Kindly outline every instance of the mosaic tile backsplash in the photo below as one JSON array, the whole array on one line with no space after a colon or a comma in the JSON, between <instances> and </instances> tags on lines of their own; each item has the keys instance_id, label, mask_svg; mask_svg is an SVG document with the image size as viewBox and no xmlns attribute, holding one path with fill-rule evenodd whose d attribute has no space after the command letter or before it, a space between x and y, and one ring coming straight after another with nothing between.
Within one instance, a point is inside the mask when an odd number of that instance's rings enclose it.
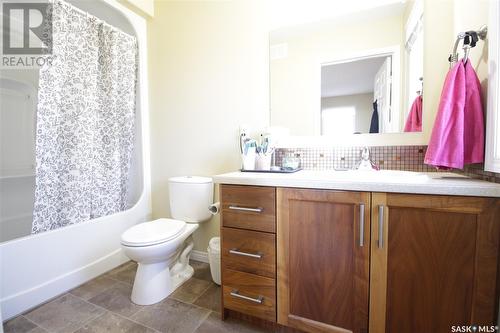
<instances>
[{"instance_id":1,"label":"mosaic tile backsplash","mask_svg":"<svg viewBox=\"0 0 500 333\"><path fill-rule=\"evenodd\" d=\"M345 169L351 169L355 168L360 158L362 147L336 147L332 148L280 148L275 151L275 165L281 165L284 157L291 154L301 159L301 168L308 170L322 170ZM383 170L401 170L421 172L433 172L437 171L434 167L423 164L427 146L374 146L369 148L371 160ZM453 172L464 174L470 177L500 183L500 174L484 171L482 165L471 165L462 170L453 170Z\"/></svg>"}]
</instances>

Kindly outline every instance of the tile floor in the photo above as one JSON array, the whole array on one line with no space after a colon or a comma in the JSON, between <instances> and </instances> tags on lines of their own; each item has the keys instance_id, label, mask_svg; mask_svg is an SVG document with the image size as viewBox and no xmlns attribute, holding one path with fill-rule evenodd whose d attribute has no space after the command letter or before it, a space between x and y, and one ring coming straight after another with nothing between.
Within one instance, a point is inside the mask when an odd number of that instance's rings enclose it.
<instances>
[{"instance_id":1,"label":"tile floor","mask_svg":"<svg viewBox=\"0 0 500 333\"><path fill-rule=\"evenodd\" d=\"M136 266L135 262L129 262L70 291L28 312L4 323L4 333L41 333L54 332L69 333L73 332L80 333L152 333L157 332L180 333L214 333L235 332L244 333L265 332L261 329L231 318L223 323L220 319L220 287L212 282L208 264L190 261L195 270L194 276L162 302L148 306L141 306L133 304L129 299L135 274Z\"/></svg>"}]
</instances>

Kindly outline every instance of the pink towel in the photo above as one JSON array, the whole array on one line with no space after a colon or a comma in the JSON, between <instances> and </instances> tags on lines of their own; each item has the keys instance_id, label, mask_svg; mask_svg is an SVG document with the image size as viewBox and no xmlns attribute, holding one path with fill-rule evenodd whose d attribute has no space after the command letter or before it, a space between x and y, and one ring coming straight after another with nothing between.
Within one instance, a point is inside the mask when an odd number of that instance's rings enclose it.
<instances>
[{"instance_id":1,"label":"pink towel","mask_svg":"<svg viewBox=\"0 0 500 333\"><path fill-rule=\"evenodd\" d=\"M466 93L464 116L464 164L484 163L485 128L484 117L481 94L481 85L476 73L469 60L465 63Z\"/></svg>"},{"instance_id":2,"label":"pink towel","mask_svg":"<svg viewBox=\"0 0 500 333\"><path fill-rule=\"evenodd\" d=\"M419 95L414 101L412 105L409 113L407 119L404 129L404 132L421 132L422 130L422 96Z\"/></svg>"},{"instance_id":3,"label":"pink towel","mask_svg":"<svg viewBox=\"0 0 500 333\"><path fill-rule=\"evenodd\" d=\"M424 162L441 168L463 168L464 164L477 163L483 162L484 156L484 119L481 101L480 84L476 74L468 60L465 64L460 60L448 73L445 81L437 114Z\"/></svg>"}]
</instances>

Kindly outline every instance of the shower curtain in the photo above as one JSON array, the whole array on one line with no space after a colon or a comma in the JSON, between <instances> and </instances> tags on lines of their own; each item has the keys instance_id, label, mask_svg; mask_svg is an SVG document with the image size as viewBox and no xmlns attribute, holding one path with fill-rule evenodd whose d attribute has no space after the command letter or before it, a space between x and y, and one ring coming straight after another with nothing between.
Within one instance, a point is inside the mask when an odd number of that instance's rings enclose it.
<instances>
[{"instance_id":1,"label":"shower curtain","mask_svg":"<svg viewBox=\"0 0 500 333\"><path fill-rule=\"evenodd\" d=\"M127 184L134 139L137 59L137 43L136 39L61 0L54 0L52 11L53 43L52 63L40 68L36 134L36 182L34 212L32 232L37 233L115 213L127 209Z\"/></svg>"}]
</instances>

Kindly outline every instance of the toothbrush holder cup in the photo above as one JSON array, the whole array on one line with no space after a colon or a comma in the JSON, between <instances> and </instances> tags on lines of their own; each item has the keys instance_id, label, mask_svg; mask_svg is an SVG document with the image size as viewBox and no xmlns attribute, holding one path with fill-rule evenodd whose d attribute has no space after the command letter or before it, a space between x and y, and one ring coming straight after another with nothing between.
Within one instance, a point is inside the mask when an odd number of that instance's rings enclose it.
<instances>
[{"instance_id":1,"label":"toothbrush holder cup","mask_svg":"<svg viewBox=\"0 0 500 333\"><path fill-rule=\"evenodd\" d=\"M256 169L259 170L270 170L271 168L271 166L272 154L259 154L257 155L256 164Z\"/></svg>"},{"instance_id":2,"label":"toothbrush holder cup","mask_svg":"<svg viewBox=\"0 0 500 333\"><path fill-rule=\"evenodd\" d=\"M256 156L257 156L255 147L250 147L246 153L241 155L242 159L242 166L243 170L255 170L256 164Z\"/></svg>"}]
</instances>

